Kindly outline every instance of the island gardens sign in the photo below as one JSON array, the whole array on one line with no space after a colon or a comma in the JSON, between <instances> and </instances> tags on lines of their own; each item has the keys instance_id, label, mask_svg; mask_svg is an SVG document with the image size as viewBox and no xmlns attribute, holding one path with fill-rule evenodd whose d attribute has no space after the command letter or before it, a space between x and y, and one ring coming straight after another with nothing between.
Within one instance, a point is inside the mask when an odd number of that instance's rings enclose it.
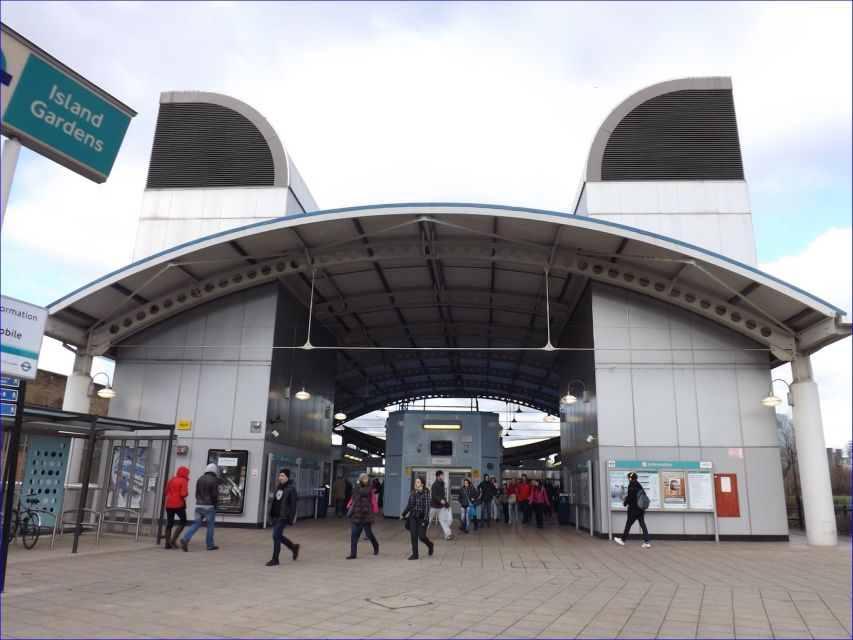
<instances>
[{"instance_id":1,"label":"island gardens sign","mask_svg":"<svg viewBox=\"0 0 853 640\"><path fill-rule=\"evenodd\" d=\"M49 55L3 24L2 29L2 88L0 92L0 117L3 135L21 140L21 144L98 183L104 182L109 175L130 122L135 112Z\"/></svg>"}]
</instances>

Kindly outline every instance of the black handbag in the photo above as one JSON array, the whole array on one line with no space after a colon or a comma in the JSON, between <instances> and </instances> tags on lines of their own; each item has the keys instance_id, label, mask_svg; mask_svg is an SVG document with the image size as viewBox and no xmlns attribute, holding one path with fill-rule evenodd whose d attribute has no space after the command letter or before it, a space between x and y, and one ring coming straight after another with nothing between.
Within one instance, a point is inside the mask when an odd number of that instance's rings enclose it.
<instances>
[{"instance_id":1,"label":"black handbag","mask_svg":"<svg viewBox=\"0 0 853 640\"><path fill-rule=\"evenodd\" d=\"M411 530L409 517L406 517L404 525L406 530Z\"/></svg>"}]
</instances>

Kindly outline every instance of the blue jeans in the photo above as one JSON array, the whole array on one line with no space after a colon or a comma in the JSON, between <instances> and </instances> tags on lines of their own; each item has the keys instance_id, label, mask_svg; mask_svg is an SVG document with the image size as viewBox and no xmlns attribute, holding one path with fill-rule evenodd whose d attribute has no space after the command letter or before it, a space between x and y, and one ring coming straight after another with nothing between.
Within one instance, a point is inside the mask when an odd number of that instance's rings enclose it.
<instances>
[{"instance_id":1,"label":"blue jeans","mask_svg":"<svg viewBox=\"0 0 853 640\"><path fill-rule=\"evenodd\" d=\"M214 547L214 536L215 518L216 510L215 506L195 506L195 520L183 537L184 543L189 543L192 537L201 526L202 521L206 521L206 545L208 549Z\"/></svg>"},{"instance_id":2,"label":"blue jeans","mask_svg":"<svg viewBox=\"0 0 853 640\"><path fill-rule=\"evenodd\" d=\"M287 522L284 518L279 517L274 520L272 536L274 544L273 558L278 559L279 557L281 544L283 543L289 550L293 551L295 544L283 535Z\"/></svg>"},{"instance_id":3,"label":"blue jeans","mask_svg":"<svg viewBox=\"0 0 853 640\"><path fill-rule=\"evenodd\" d=\"M372 531L372 523L359 523L351 522L351 555L356 557L357 551L357 544L362 530L373 545L374 549L378 548L378 543Z\"/></svg>"},{"instance_id":4,"label":"blue jeans","mask_svg":"<svg viewBox=\"0 0 853 640\"><path fill-rule=\"evenodd\" d=\"M508 503L509 521L511 523L517 523L518 518L518 514L517 503Z\"/></svg>"}]
</instances>

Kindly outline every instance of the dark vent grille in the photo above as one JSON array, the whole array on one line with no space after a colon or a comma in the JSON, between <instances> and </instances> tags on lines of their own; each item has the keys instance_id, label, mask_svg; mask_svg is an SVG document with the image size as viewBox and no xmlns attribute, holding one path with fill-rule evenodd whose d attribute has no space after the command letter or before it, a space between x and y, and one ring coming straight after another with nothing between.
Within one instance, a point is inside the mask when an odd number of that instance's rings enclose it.
<instances>
[{"instance_id":1,"label":"dark vent grille","mask_svg":"<svg viewBox=\"0 0 853 640\"><path fill-rule=\"evenodd\" d=\"M610 136L603 154L601 180L718 180L744 179L732 90L681 90L652 98L634 109L622 119Z\"/></svg>"},{"instance_id":2,"label":"dark vent grille","mask_svg":"<svg viewBox=\"0 0 853 640\"><path fill-rule=\"evenodd\" d=\"M152 188L232 187L274 186L274 166L271 152L265 140L254 124L242 115L226 107L205 103L175 103L160 105L146 187Z\"/></svg>"}]
</instances>

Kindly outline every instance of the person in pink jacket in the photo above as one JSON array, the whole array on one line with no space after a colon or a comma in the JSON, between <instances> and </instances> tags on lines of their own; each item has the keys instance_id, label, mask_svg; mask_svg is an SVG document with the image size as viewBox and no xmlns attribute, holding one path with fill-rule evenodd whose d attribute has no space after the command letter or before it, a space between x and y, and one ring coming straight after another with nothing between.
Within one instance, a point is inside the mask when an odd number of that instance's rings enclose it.
<instances>
[{"instance_id":1,"label":"person in pink jacket","mask_svg":"<svg viewBox=\"0 0 853 640\"><path fill-rule=\"evenodd\" d=\"M531 493L531 502L535 515L537 528L543 529L543 516L546 509L550 509L550 499L547 491L538 479L534 479L532 482L533 485Z\"/></svg>"}]
</instances>

